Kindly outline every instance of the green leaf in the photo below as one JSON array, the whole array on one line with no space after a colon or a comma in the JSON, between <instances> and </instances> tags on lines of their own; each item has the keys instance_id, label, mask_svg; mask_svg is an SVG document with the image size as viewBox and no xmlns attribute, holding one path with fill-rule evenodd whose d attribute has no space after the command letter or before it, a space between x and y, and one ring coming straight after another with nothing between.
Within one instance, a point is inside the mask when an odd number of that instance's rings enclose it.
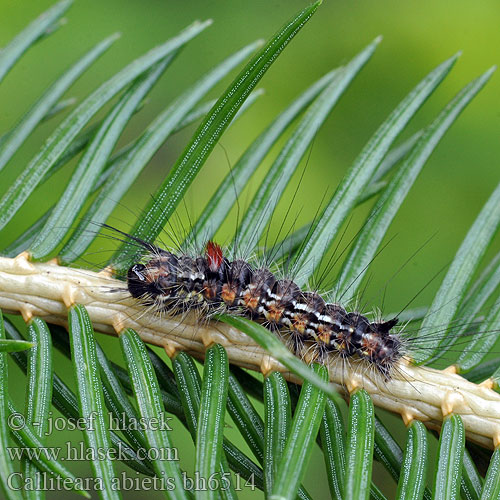
<instances>
[{"instance_id":1,"label":"green leaf","mask_svg":"<svg viewBox=\"0 0 500 500\"><path fill-rule=\"evenodd\" d=\"M290 179L317 133L335 105L354 78L372 56L380 40L379 37L336 74L334 77L314 100L294 130L292 135L283 148L268 172L260 187L250 204L238 228L234 243L235 248L245 255L251 254L258 243Z\"/></svg>"},{"instance_id":2,"label":"green leaf","mask_svg":"<svg viewBox=\"0 0 500 500\"><path fill-rule=\"evenodd\" d=\"M227 409L229 414L234 422L258 461L262 464L264 456L264 424L262 419L253 406L234 375L229 372L228 395L228 400Z\"/></svg>"},{"instance_id":3,"label":"green leaf","mask_svg":"<svg viewBox=\"0 0 500 500\"><path fill-rule=\"evenodd\" d=\"M346 437L343 419L339 407L336 402L329 399L326 402L325 410L321 426L321 440L329 484L331 498L337 500L343 500L343 486L346 466L345 449L345 441Z\"/></svg>"},{"instance_id":4,"label":"green leaf","mask_svg":"<svg viewBox=\"0 0 500 500\"><path fill-rule=\"evenodd\" d=\"M29 338L36 345L28 352L28 369L27 373L28 383L26 389L25 416L27 424L33 426L39 438L43 442L48 429L48 420L52 397L52 343L49 329L44 321L39 318L34 318L29 325L28 332ZM26 458L23 458L21 465L25 480L29 478L36 484L37 473L38 469L35 464ZM41 496L35 490L27 490L25 494L26 499L37 499Z\"/></svg>"},{"instance_id":5,"label":"green leaf","mask_svg":"<svg viewBox=\"0 0 500 500\"><path fill-rule=\"evenodd\" d=\"M63 415L74 420L80 418L78 407L78 402L76 396L60 378L55 372L53 378L53 393L52 402L55 408ZM153 475L144 463L137 459L133 450L122 440L118 436L115 432L111 431L110 434L113 445L116 450L121 450L122 454L119 458L128 466L140 473L148 475ZM27 371L27 356L25 352L13 352L11 355L20 368L26 373ZM7 319L5 324L7 337L18 340L25 340L11 322L10 323ZM22 441L24 438L21 430L19 435Z\"/></svg>"},{"instance_id":6,"label":"green leaf","mask_svg":"<svg viewBox=\"0 0 500 500\"><path fill-rule=\"evenodd\" d=\"M291 254L292 258L302 246L305 239L307 239L312 229L312 224L309 223L290 234L275 246L284 254L282 260L289 260ZM368 185L368 186L363 192L358 199L356 205L360 205L380 193L387 185L387 181L379 181Z\"/></svg>"},{"instance_id":7,"label":"green leaf","mask_svg":"<svg viewBox=\"0 0 500 500\"><path fill-rule=\"evenodd\" d=\"M146 423L144 433L149 449L162 450L168 455L163 459L154 460L152 464L157 476L161 478L168 478L172 481L173 487L168 493L168 498L175 499L185 499L191 497L184 489L181 473L178 463L174 460L169 458L171 453L175 454L175 449L172 448L168 434L168 430L158 423L164 422L164 409L157 380L144 344L137 333L131 329L125 329L120 336L120 343L130 376L136 401L138 405L140 416Z\"/></svg>"},{"instance_id":8,"label":"green leaf","mask_svg":"<svg viewBox=\"0 0 500 500\"><path fill-rule=\"evenodd\" d=\"M396 317L396 315L401 323L421 321L424 318L428 311L428 306L424 306L411 309L407 309L399 314L395 312L387 314L387 317Z\"/></svg>"},{"instance_id":9,"label":"green leaf","mask_svg":"<svg viewBox=\"0 0 500 500\"><path fill-rule=\"evenodd\" d=\"M218 99L211 99L194 107L178 124L173 130L172 133L176 133L207 115L216 103ZM238 119L255 99L265 94L265 89L257 89L251 93L234 117L233 122ZM261 42L260 40L256 42L257 46L260 46Z\"/></svg>"},{"instance_id":10,"label":"green leaf","mask_svg":"<svg viewBox=\"0 0 500 500\"><path fill-rule=\"evenodd\" d=\"M29 248L38 236L41 230L50 216L55 204L50 208L37 220L4 250L2 252L3 256L14 257ZM95 133L97 127L92 126L73 141L66 151L47 174L42 183L46 181L51 175L84 149ZM94 193L100 186L95 183L93 191ZM100 178L104 176L102 174Z\"/></svg>"},{"instance_id":11,"label":"green leaf","mask_svg":"<svg viewBox=\"0 0 500 500\"><path fill-rule=\"evenodd\" d=\"M490 378L491 378L494 384L494 388L496 392L500 392L500 367L498 364L496 370L492 373Z\"/></svg>"},{"instance_id":12,"label":"green leaf","mask_svg":"<svg viewBox=\"0 0 500 500\"><path fill-rule=\"evenodd\" d=\"M69 240L60 253L60 258L63 263L69 263L85 252L95 236L94 231L89 230L90 226L102 223L106 220L115 206L134 182L151 158L193 107L208 91L255 50L259 43L254 43L245 47L225 60L184 92L161 113L157 116L140 137L136 140L104 184L101 191L88 210Z\"/></svg>"},{"instance_id":13,"label":"green leaf","mask_svg":"<svg viewBox=\"0 0 500 500\"><path fill-rule=\"evenodd\" d=\"M9 446L9 415L8 402L9 398L8 393L8 375L7 352L0 352L0 487L7 499L21 500L23 496L17 491L13 491L9 486L9 478L14 472L13 464L9 457L7 450ZM2 312L0 310L0 339L5 340L5 331Z\"/></svg>"},{"instance_id":14,"label":"green leaf","mask_svg":"<svg viewBox=\"0 0 500 500\"><path fill-rule=\"evenodd\" d=\"M166 411L175 415L182 419L184 416L183 408L178 398L178 395L174 395L162 389L160 391L160 395ZM123 368L119 366L112 362L112 367L115 374L120 381L122 385L129 394L133 394L133 389L131 381L129 376L127 372Z\"/></svg>"},{"instance_id":15,"label":"green leaf","mask_svg":"<svg viewBox=\"0 0 500 500\"><path fill-rule=\"evenodd\" d=\"M90 125L76 136L58 159L54 162L41 181L42 185L59 170L86 148L102 124L102 120Z\"/></svg>"},{"instance_id":16,"label":"green leaf","mask_svg":"<svg viewBox=\"0 0 500 500\"><path fill-rule=\"evenodd\" d=\"M34 258L45 257L60 243L67 233L67 228L71 227L91 192L96 179L102 171L113 149L121 134L137 107L158 80L174 58L173 55L169 55L135 80L106 117L93 138L79 162L67 186L38 237L30 247L30 251Z\"/></svg>"},{"instance_id":17,"label":"green leaf","mask_svg":"<svg viewBox=\"0 0 500 500\"><path fill-rule=\"evenodd\" d=\"M208 156L242 104L283 49L310 18L321 2L317 1L297 14L291 21L284 25L274 37L255 55L221 96L210 113L206 117L158 190L153 196L152 200L144 210L144 215L136 224L130 233L135 237L151 241L155 240L174 211L190 184L205 162ZM113 257L113 266L120 270L126 269L138 257L138 249L123 244Z\"/></svg>"},{"instance_id":18,"label":"green leaf","mask_svg":"<svg viewBox=\"0 0 500 500\"><path fill-rule=\"evenodd\" d=\"M155 371L158 381L160 388L179 398L180 398L179 390L177 386L176 379L174 372L170 369L160 356L155 352L147 345L147 351L152 365Z\"/></svg>"},{"instance_id":19,"label":"green leaf","mask_svg":"<svg viewBox=\"0 0 500 500\"><path fill-rule=\"evenodd\" d=\"M217 319L234 327L246 334L267 351L272 353L273 357L275 358L296 375L306 380L335 399L338 396L332 386L316 374L313 370L300 360L271 332L262 326L254 322L242 317L225 315L216 315Z\"/></svg>"},{"instance_id":20,"label":"green leaf","mask_svg":"<svg viewBox=\"0 0 500 500\"><path fill-rule=\"evenodd\" d=\"M422 134L422 132L418 132L412 136L402 144L389 152L374 174L369 185L364 190L361 194L356 203L357 207L381 192L387 185L387 181L380 181L379 179L387 174L390 170L394 168L398 163L413 147ZM302 246L304 240L307 239L312 228L312 224L308 223L292 233L285 238L276 246L283 251L287 259L289 255L295 254L293 253Z\"/></svg>"},{"instance_id":21,"label":"green leaf","mask_svg":"<svg viewBox=\"0 0 500 500\"><path fill-rule=\"evenodd\" d=\"M38 236L39 232L44 225L50 215L51 210L50 209L44 214L6 248L0 252L3 256L14 258L22 252L25 251L34 240Z\"/></svg>"},{"instance_id":22,"label":"green leaf","mask_svg":"<svg viewBox=\"0 0 500 500\"><path fill-rule=\"evenodd\" d=\"M291 123L298 115L324 88L338 73L340 69L335 69L325 75L308 88L269 124L266 128L251 144L228 173L198 218L192 230L185 238L185 242L211 239L219 228L249 180L269 151Z\"/></svg>"},{"instance_id":23,"label":"green leaf","mask_svg":"<svg viewBox=\"0 0 500 500\"><path fill-rule=\"evenodd\" d=\"M11 429L12 435L20 448L36 450L40 450L45 448L44 444L40 439L34 427L26 423L23 415L17 411L11 401L9 401L9 422L16 427ZM68 487L85 498L91 498L89 494L85 491L77 488L78 482L76 477L57 460L45 453L38 453L36 452L31 455L33 463L39 471L45 472L61 477L63 481L67 480ZM16 498L11 488L9 499ZM31 494L38 492L35 489Z\"/></svg>"},{"instance_id":24,"label":"green leaf","mask_svg":"<svg viewBox=\"0 0 500 500\"><path fill-rule=\"evenodd\" d=\"M23 340L17 341L19 340L14 340L0 339L0 352L9 352L22 351L33 348L36 344L33 342Z\"/></svg>"},{"instance_id":25,"label":"green leaf","mask_svg":"<svg viewBox=\"0 0 500 500\"><path fill-rule=\"evenodd\" d=\"M49 120L56 115L61 112L75 104L76 100L75 98L67 98L69 99L64 99L60 101L51 107L44 116L40 119L40 123L42 123ZM10 130L0 135L0 152L4 144L8 139L13 130Z\"/></svg>"},{"instance_id":26,"label":"green leaf","mask_svg":"<svg viewBox=\"0 0 500 500\"><path fill-rule=\"evenodd\" d=\"M456 415L453 415L445 418L441 431L439 442L439 446L434 478L434 500L450 500L459 498L462 473L462 463L465 444L465 433L463 423L460 417Z\"/></svg>"},{"instance_id":27,"label":"green leaf","mask_svg":"<svg viewBox=\"0 0 500 500\"><path fill-rule=\"evenodd\" d=\"M375 416L375 430L374 453L376 459L383 464L393 478L397 481L399 478L401 468L401 464L403 460L403 453L400 447L388 430L377 416Z\"/></svg>"},{"instance_id":28,"label":"green leaf","mask_svg":"<svg viewBox=\"0 0 500 500\"><path fill-rule=\"evenodd\" d=\"M72 3L72 0L63 0L53 6L42 14L32 22L21 32L5 47L0 52L0 83L11 68L26 51L31 46L44 35L47 30L59 19Z\"/></svg>"},{"instance_id":29,"label":"green leaf","mask_svg":"<svg viewBox=\"0 0 500 500\"><path fill-rule=\"evenodd\" d=\"M177 36L134 61L103 84L82 102L59 126L46 142L40 151L31 161L26 168L11 186L0 202L0 229L6 225L24 203L49 170L61 156L78 133L98 111L101 107L136 78L169 54L174 52L199 33L211 23L196 23L182 32Z\"/></svg>"},{"instance_id":30,"label":"green leaf","mask_svg":"<svg viewBox=\"0 0 500 500\"><path fill-rule=\"evenodd\" d=\"M264 379L264 418L265 422L264 433L264 459L265 489L266 497L270 496L280 461L281 461L286 442L289 432L291 421L291 402L286 381L280 373L273 372Z\"/></svg>"},{"instance_id":31,"label":"green leaf","mask_svg":"<svg viewBox=\"0 0 500 500\"><path fill-rule=\"evenodd\" d=\"M427 430L422 422L413 420L408 429L406 445L396 496L396 500L418 500L423 498L425 487L426 474L428 462Z\"/></svg>"},{"instance_id":32,"label":"green leaf","mask_svg":"<svg viewBox=\"0 0 500 500\"><path fill-rule=\"evenodd\" d=\"M373 182L369 184L366 188L360 195L355 205L360 205L371 199L384 190L388 184L388 181L382 180L384 181Z\"/></svg>"},{"instance_id":33,"label":"green leaf","mask_svg":"<svg viewBox=\"0 0 500 500\"><path fill-rule=\"evenodd\" d=\"M382 162L380 162L371 179L371 185L377 183L386 175L411 151L422 135L423 131L419 131L411 136L411 137L399 145L390 150Z\"/></svg>"},{"instance_id":34,"label":"green leaf","mask_svg":"<svg viewBox=\"0 0 500 500\"><path fill-rule=\"evenodd\" d=\"M248 371L241 368L235 365L231 365L230 368L231 372L238 380L248 395L261 402L264 402L263 392L264 390L264 386L263 382L258 379Z\"/></svg>"},{"instance_id":35,"label":"green leaf","mask_svg":"<svg viewBox=\"0 0 500 500\"><path fill-rule=\"evenodd\" d=\"M94 191L96 191L102 187L106 181L120 169L122 164L128 162L128 156L141 140L142 136L122 148L115 154L110 159L104 171L96 181L94 185ZM205 104L195 107L193 113L188 113L185 117L171 132L173 134L188 126L206 114ZM256 98L264 93L259 89L251 93L250 95L233 119L232 123L254 102ZM210 109L216 101L211 101L211 106L207 109Z\"/></svg>"},{"instance_id":36,"label":"green leaf","mask_svg":"<svg viewBox=\"0 0 500 500\"><path fill-rule=\"evenodd\" d=\"M287 236L280 242L275 246L280 249L280 253L284 253L281 259L283 261L289 260L289 256L293 256L297 250L301 248L303 241L307 238L310 233L312 225L311 223L308 223L303 226Z\"/></svg>"},{"instance_id":37,"label":"green leaf","mask_svg":"<svg viewBox=\"0 0 500 500\"><path fill-rule=\"evenodd\" d=\"M372 483L370 489L370 499L373 500L388 500L385 496L379 489L376 485Z\"/></svg>"},{"instance_id":38,"label":"green leaf","mask_svg":"<svg viewBox=\"0 0 500 500\"><path fill-rule=\"evenodd\" d=\"M490 464L488 468L482 493L481 500L497 499L500 498L500 450L497 446L491 457Z\"/></svg>"},{"instance_id":39,"label":"green leaf","mask_svg":"<svg viewBox=\"0 0 500 500\"><path fill-rule=\"evenodd\" d=\"M305 475L306 470L319 429L321 423L326 401L326 394L307 381L305 381L300 393L299 400L294 414L290 431L276 475L270 499L276 500L287 499L293 500L298 492L299 486ZM315 374L324 381L328 381L328 370L324 365L314 364L313 369Z\"/></svg>"},{"instance_id":40,"label":"green leaf","mask_svg":"<svg viewBox=\"0 0 500 500\"><path fill-rule=\"evenodd\" d=\"M228 462L232 469L243 479L249 483L249 487L255 487L263 491L264 489L264 478L262 469L259 467L230 442L225 439L223 447L227 457Z\"/></svg>"},{"instance_id":41,"label":"green leaf","mask_svg":"<svg viewBox=\"0 0 500 500\"><path fill-rule=\"evenodd\" d=\"M173 366L177 383L179 387L179 396L182 402L186 418L188 428L195 443L198 426L198 420L201 397L201 378L192 359L185 353L179 352L173 360ZM237 498L230 477L227 461L224 452L221 455L221 461L219 465L220 477L226 477L229 483L226 488L221 488L220 493L223 498Z\"/></svg>"},{"instance_id":42,"label":"green leaf","mask_svg":"<svg viewBox=\"0 0 500 500\"><path fill-rule=\"evenodd\" d=\"M453 332L449 331L445 337L435 334L436 330L443 332L447 331L458 309L459 305L466 293L467 288L490 242L497 231L500 223L500 183L494 191L476 219L456 254L454 259L447 273L419 330L419 347L423 352L415 357L420 364L429 359L436 351L437 355L446 351L445 347L450 342Z\"/></svg>"},{"instance_id":43,"label":"green leaf","mask_svg":"<svg viewBox=\"0 0 500 500\"><path fill-rule=\"evenodd\" d=\"M46 113L41 119L41 123L49 120L69 107L73 106L77 102L76 98L71 97L69 98L60 100L60 101L55 103Z\"/></svg>"},{"instance_id":44,"label":"green leaf","mask_svg":"<svg viewBox=\"0 0 500 500\"><path fill-rule=\"evenodd\" d=\"M359 287L369 265L376 255L378 249L391 223L422 168L446 132L469 102L473 99L491 77L492 71L490 70L463 88L423 133L402 166L385 189L380 199L368 217L361 230L344 263L337 282L338 290L342 291L343 301L348 302L356 296Z\"/></svg>"},{"instance_id":45,"label":"green leaf","mask_svg":"<svg viewBox=\"0 0 500 500\"><path fill-rule=\"evenodd\" d=\"M497 253L490 261L481 273L479 277L469 289L462 305L465 309L461 309L461 317L474 317L487 299L493 293L500 283L499 271L500 257L500 253Z\"/></svg>"},{"instance_id":46,"label":"green leaf","mask_svg":"<svg viewBox=\"0 0 500 500\"><path fill-rule=\"evenodd\" d=\"M347 439L346 466L346 472L344 482L344 492L345 498L349 498L361 500L369 498L372 469L375 425L374 424L374 413L373 404L370 397L365 390L358 390L351 395L349 410L349 423Z\"/></svg>"},{"instance_id":47,"label":"green leaf","mask_svg":"<svg viewBox=\"0 0 500 500\"><path fill-rule=\"evenodd\" d=\"M114 427L120 430L136 450L141 449L147 449L147 442L143 431L139 428L138 424L140 420L136 410L128 398L125 390L113 370L111 363L98 343L96 341L96 347L97 361L99 366L104 398L106 406L111 412L110 418L113 417L115 423ZM150 467L151 465L147 459L146 462Z\"/></svg>"},{"instance_id":48,"label":"green leaf","mask_svg":"<svg viewBox=\"0 0 500 500\"><path fill-rule=\"evenodd\" d=\"M477 469L471 456L466 447L464 450L461 486L461 497L468 500L479 500L483 487L483 481L477 470Z\"/></svg>"},{"instance_id":49,"label":"green leaf","mask_svg":"<svg viewBox=\"0 0 500 500\"><path fill-rule=\"evenodd\" d=\"M475 282L468 291L459 308L457 313L463 326L455 330L454 335L458 338L463 336L467 336L467 330L471 325L475 323L479 324L476 318L482 307L500 284L500 253L498 253L488 264ZM469 371L472 368L466 359L467 365L464 364L464 359L469 357L477 348L471 351L469 345L472 347L476 340L485 335L491 334L482 322L480 326L481 330L474 333L473 337L469 338L470 342L465 347L464 351L455 363L458 372L462 374ZM481 363L481 365L476 365L479 370L484 373L483 380L495 370L497 365L492 369L488 368L488 365ZM472 375L478 382L477 373ZM472 380L467 374L467 379Z\"/></svg>"},{"instance_id":50,"label":"green leaf","mask_svg":"<svg viewBox=\"0 0 500 500\"><path fill-rule=\"evenodd\" d=\"M467 371L481 364L485 358L489 355L491 349L496 343L498 339L498 332L500 324L500 296L492 307L484 320L481 324L481 330L474 333L469 342L465 345L462 353L456 363L460 371Z\"/></svg>"},{"instance_id":51,"label":"green leaf","mask_svg":"<svg viewBox=\"0 0 500 500\"><path fill-rule=\"evenodd\" d=\"M470 289L459 309L460 313L460 319L465 325L454 334L459 337L466 334L467 327L474 323L478 314L483 306L500 284L500 253L498 253L488 264L474 284ZM490 327L486 326L486 320L481 323L481 330L476 332L465 347L464 351L459 357L455 364L459 373L469 372L472 367L470 363L476 350L478 352L482 349L471 349L475 342L485 336L491 335ZM498 365L498 362L492 370L487 363L475 364L474 369L478 369L485 374L483 379L492 373ZM476 378L479 374L477 373L471 375ZM468 380L477 381L472 379L467 376ZM490 311L489 316L493 313Z\"/></svg>"},{"instance_id":52,"label":"green leaf","mask_svg":"<svg viewBox=\"0 0 500 500\"><path fill-rule=\"evenodd\" d=\"M98 122L87 129L75 138L65 152L49 171L43 182L86 147L102 122ZM136 139L122 148L113 155L107 163L104 171L95 182L93 192L95 192L101 188L113 172L115 172L121 163L126 160L128 155L132 149L136 146L139 139ZM194 109L193 113L186 115L185 119L175 127L172 133L177 132L190 125L200 117L199 113L207 114L203 106L199 106ZM143 102L136 108L136 112L140 111L145 103Z\"/></svg>"},{"instance_id":53,"label":"green leaf","mask_svg":"<svg viewBox=\"0 0 500 500\"><path fill-rule=\"evenodd\" d=\"M99 450L109 450L111 446L109 433L102 409L104 405L103 395L97 362L94 334L88 313L83 306L75 305L70 308L68 318L73 366L77 386L78 404L81 416L87 423L83 432L87 451L91 450L95 457L98 457ZM107 499L120 499L121 495L113 486L113 479L115 475L113 461L109 455L97 460L91 460L91 465L95 478L102 483L101 497Z\"/></svg>"},{"instance_id":54,"label":"green leaf","mask_svg":"<svg viewBox=\"0 0 500 500\"><path fill-rule=\"evenodd\" d=\"M312 231L308 239L305 243L294 264L298 275L302 277L296 282L301 286L305 284L319 264L351 210L393 142L409 121L448 73L455 62L458 56L454 56L440 65L425 77L407 96L390 115L374 134L339 185L327 206L317 218Z\"/></svg>"},{"instance_id":55,"label":"green leaf","mask_svg":"<svg viewBox=\"0 0 500 500\"><path fill-rule=\"evenodd\" d=\"M374 454L376 459L381 462L395 480L396 482L400 481L400 476L404 462L403 452L399 445L385 426L377 416L375 418L375 437ZM431 498L431 492L424 487L423 496L426 500ZM420 439L421 435L413 436L412 434L411 438ZM413 484L418 490L420 486ZM403 471L404 474L409 471Z\"/></svg>"},{"instance_id":56,"label":"green leaf","mask_svg":"<svg viewBox=\"0 0 500 500\"><path fill-rule=\"evenodd\" d=\"M205 356L204 373L199 412L196 442L195 472L207 486L204 491L196 489L196 498L203 499L217 499L217 492L224 478L218 477L222 451L225 411L227 401L229 365L226 352L222 346L215 344L207 350Z\"/></svg>"},{"instance_id":57,"label":"green leaf","mask_svg":"<svg viewBox=\"0 0 500 500\"><path fill-rule=\"evenodd\" d=\"M233 366L231 370L233 375L248 393L264 403L265 420L264 431L264 459L263 464L265 472L265 490L267 497L271 494L273 484L283 452L289 432L291 421L291 401L286 381L279 372L272 372L264 380L264 384L240 368ZM297 495L298 499L310 500L310 494L300 485Z\"/></svg>"},{"instance_id":58,"label":"green leaf","mask_svg":"<svg viewBox=\"0 0 500 500\"><path fill-rule=\"evenodd\" d=\"M59 108L53 107L64 93L92 63L108 49L117 38L115 35L107 38L98 44L61 76L56 82L51 85L9 133L7 139L0 145L0 170L2 170L7 163L38 124L43 120L48 119L49 114L53 114L59 111Z\"/></svg>"},{"instance_id":59,"label":"green leaf","mask_svg":"<svg viewBox=\"0 0 500 500\"><path fill-rule=\"evenodd\" d=\"M196 106L188 113L185 116L174 129L173 134L192 124L200 119L205 117L210 111L216 103L218 99L211 99Z\"/></svg>"},{"instance_id":60,"label":"green leaf","mask_svg":"<svg viewBox=\"0 0 500 500\"><path fill-rule=\"evenodd\" d=\"M173 368L178 387L180 388L179 395L183 407L188 429L192 436L196 439L198 424L199 409L201 398L201 378L195 364L189 356L185 353L179 351L173 360Z\"/></svg>"},{"instance_id":61,"label":"green leaf","mask_svg":"<svg viewBox=\"0 0 500 500\"><path fill-rule=\"evenodd\" d=\"M495 382L493 375L496 370L500 367L500 358L498 356L494 358L484 362L477 366L469 372L462 374L463 377L470 381L475 383L479 383L490 377ZM496 390L496 388L493 389Z\"/></svg>"},{"instance_id":62,"label":"green leaf","mask_svg":"<svg viewBox=\"0 0 500 500\"><path fill-rule=\"evenodd\" d=\"M262 470L252 462L244 455L240 459L234 452L240 452L225 439L224 442L224 450L232 467L241 477L254 483L256 487L264 491L264 476ZM248 394L260 401L263 401L263 386L262 382L258 380L247 372L236 366L232 366L231 370ZM297 496L305 500L309 498L307 492L301 487ZM252 477L248 476L252 473Z\"/></svg>"}]
</instances>

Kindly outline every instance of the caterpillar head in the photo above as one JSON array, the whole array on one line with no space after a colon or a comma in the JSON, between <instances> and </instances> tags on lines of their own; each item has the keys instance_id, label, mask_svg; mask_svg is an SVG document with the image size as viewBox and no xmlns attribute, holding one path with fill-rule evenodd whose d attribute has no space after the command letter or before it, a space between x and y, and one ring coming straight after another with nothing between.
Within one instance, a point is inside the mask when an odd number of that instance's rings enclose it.
<instances>
[{"instance_id":1,"label":"caterpillar head","mask_svg":"<svg viewBox=\"0 0 500 500\"><path fill-rule=\"evenodd\" d=\"M127 284L130 294L135 298L143 299L148 298L154 298L160 295L164 295L168 296L172 290L176 285L176 274L179 266L177 257L169 252L163 251L160 255L156 256L148 261L144 264L138 263L130 267L127 273Z\"/></svg>"},{"instance_id":2,"label":"caterpillar head","mask_svg":"<svg viewBox=\"0 0 500 500\"><path fill-rule=\"evenodd\" d=\"M128 269L127 276L127 286L130 293L134 298L140 298L147 294L148 281L147 278L147 269L145 265L141 264L135 264Z\"/></svg>"}]
</instances>

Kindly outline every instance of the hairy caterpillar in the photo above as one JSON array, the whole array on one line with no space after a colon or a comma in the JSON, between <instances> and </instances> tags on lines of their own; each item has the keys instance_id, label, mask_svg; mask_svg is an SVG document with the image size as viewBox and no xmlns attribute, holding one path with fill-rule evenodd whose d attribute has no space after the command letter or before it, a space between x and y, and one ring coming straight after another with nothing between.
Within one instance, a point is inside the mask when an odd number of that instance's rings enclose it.
<instances>
[{"instance_id":1,"label":"hairy caterpillar","mask_svg":"<svg viewBox=\"0 0 500 500\"><path fill-rule=\"evenodd\" d=\"M279 279L266 267L254 267L243 259L227 260L221 247L212 241L207 242L204 256L178 255L145 242L138 242L151 252L144 262L132 265L127 274L127 286L131 295L156 311L177 314L193 309L202 309L208 317L215 311L225 310L237 314L243 314L263 324L271 330L289 338L292 352L299 353L306 342L314 343L315 351L314 359L322 360L325 356L336 354L345 359L356 356L374 366L386 379L390 377L395 364L403 356L401 339L390 330L399 322L397 318L382 322L370 322L367 317L358 312L348 312L339 304L327 303L318 293L303 291L291 279Z\"/></svg>"}]
</instances>

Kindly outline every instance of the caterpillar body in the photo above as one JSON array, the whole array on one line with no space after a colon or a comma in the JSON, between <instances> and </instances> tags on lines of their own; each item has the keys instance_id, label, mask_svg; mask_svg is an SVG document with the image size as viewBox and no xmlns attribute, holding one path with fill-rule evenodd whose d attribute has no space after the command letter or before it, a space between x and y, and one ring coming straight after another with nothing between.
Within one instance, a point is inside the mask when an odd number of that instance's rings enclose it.
<instances>
[{"instance_id":1,"label":"caterpillar body","mask_svg":"<svg viewBox=\"0 0 500 500\"><path fill-rule=\"evenodd\" d=\"M284 336L289 340L288 345L295 354L301 352L305 343L312 343L314 350L313 358L320 361L330 355L337 355L345 359L357 357L375 367L386 379L390 378L393 367L403 355L403 344L398 334L391 333L391 329L398 323L397 317L388 321L373 322L359 312L347 312L341 305L327 302L316 292L303 291L292 279L278 279L267 267L254 267L244 259L228 260L219 244L209 241L206 246L204 255L193 256L179 255L144 242L151 253L143 262L132 265L127 273L127 284L130 294L146 306L151 306L155 311L176 314L194 309L202 310L208 317L215 312L225 311L246 316L265 325L272 331Z\"/></svg>"}]
</instances>

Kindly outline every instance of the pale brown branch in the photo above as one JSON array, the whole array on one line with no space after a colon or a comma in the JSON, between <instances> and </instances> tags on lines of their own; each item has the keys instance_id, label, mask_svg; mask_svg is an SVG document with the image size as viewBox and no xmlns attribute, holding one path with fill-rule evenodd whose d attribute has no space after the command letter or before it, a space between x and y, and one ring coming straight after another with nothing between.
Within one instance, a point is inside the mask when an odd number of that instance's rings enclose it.
<instances>
[{"instance_id":1,"label":"pale brown branch","mask_svg":"<svg viewBox=\"0 0 500 500\"><path fill-rule=\"evenodd\" d=\"M216 342L226 348L231 363L268 374L272 369L282 372L288 379L299 382L295 376L246 335L225 324L212 322L205 324L198 322L194 314L183 317L161 317L146 311L129 295L124 283L114 279L105 271L99 273L60 266L54 262L42 263L30 263L26 253L14 259L0 257L0 308L6 312L21 313L26 321L37 315L48 322L67 326L67 308L76 303L85 305L97 331L115 335L127 327L134 328L145 342L163 347L170 357L180 350L203 358L206 347ZM345 366L340 360L331 360L329 364L330 380L343 395L359 387L366 388L376 405L402 415L406 423L414 419L422 420L428 427L439 429L445 416L453 413L462 416L468 439L490 448L500 444L500 395L492 390L489 382L478 385L465 380L450 369L441 371L423 367L417 367L405 360L399 364L393 379L387 382L382 380L380 375L361 362Z\"/></svg>"}]
</instances>

